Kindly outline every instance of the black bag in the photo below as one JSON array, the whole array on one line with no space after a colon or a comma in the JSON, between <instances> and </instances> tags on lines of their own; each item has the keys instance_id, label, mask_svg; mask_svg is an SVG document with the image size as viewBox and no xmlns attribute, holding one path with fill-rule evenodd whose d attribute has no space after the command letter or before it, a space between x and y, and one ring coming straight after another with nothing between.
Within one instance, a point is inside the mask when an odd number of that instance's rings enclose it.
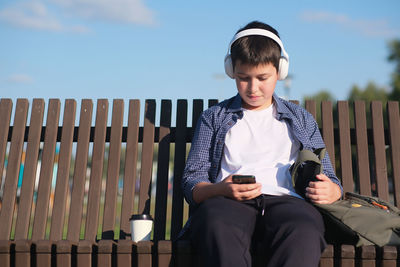
<instances>
[{"instance_id":1,"label":"black bag","mask_svg":"<svg viewBox=\"0 0 400 267\"><path fill-rule=\"evenodd\" d=\"M321 162L324 157L326 153L326 148L322 148L314 151L308 150L300 150L298 156L294 164L290 167L290 171L292 179L292 183L295 189L296 193L305 198L305 189L308 185L310 181L316 181L318 180L314 177L319 174L323 172L323 166Z\"/></svg>"},{"instance_id":2,"label":"black bag","mask_svg":"<svg viewBox=\"0 0 400 267\"><path fill-rule=\"evenodd\" d=\"M369 245L375 244L379 246L390 245L400 245L400 210L395 206L376 197L365 196L350 192L346 192L343 200L338 200L331 204L313 204L320 212L324 220L326 230L325 237L328 242L334 244L350 244L358 246ZM296 192L304 197L305 189L310 181L315 180L315 175L322 172L322 160L325 154L325 149L320 149L316 151L301 150L296 161L291 167L292 182Z\"/></svg>"}]
</instances>

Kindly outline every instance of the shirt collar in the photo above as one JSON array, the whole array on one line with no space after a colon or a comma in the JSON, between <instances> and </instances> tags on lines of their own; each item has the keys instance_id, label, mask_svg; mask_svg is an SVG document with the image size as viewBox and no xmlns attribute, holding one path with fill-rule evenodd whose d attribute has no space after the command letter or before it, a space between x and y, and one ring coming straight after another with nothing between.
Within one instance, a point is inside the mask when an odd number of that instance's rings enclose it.
<instances>
[{"instance_id":1,"label":"shirt collar","mask_svg":"<svg viewBox=\"0 0 400 267\"><path fill-rule=\"evenodd\" d=\"M276 105L276 110L278 115L278 119L285 118L289 118L289 115L290 111L286 103L283 102L286 100L284 100L279 97L274 93L273 96L274 101Z\"/></svg>"},{"instance_id":2,"label":"shirt collar","mask_svg":"<svg viewBox=\"0 0 400 267\"><path fill-rule=\"evenodd\" d=\"M237 94L233 99L231 103L228 107L226 111L226 112L230 113L234 113L242 110L241 104L242 102L242 100L239 94Z\"/></svg>"}]
</instances>

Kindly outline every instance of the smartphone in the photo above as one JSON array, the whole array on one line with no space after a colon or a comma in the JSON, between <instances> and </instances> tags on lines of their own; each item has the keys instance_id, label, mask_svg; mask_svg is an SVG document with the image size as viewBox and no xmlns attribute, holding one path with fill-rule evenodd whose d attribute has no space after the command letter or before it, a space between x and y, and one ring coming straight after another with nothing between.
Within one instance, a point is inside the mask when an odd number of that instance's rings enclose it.
<instances>
[{"instance_id":1,"label":"smartphone","mask_svg":"<svg viewBox=\"0 0 400 267\"><path fill-rule=\"evenodd\" d=\"M256 180L254 175L233 175L232 177L233 183L238 184L245 184L256 183Z\"/></svg>"}]
</instances>

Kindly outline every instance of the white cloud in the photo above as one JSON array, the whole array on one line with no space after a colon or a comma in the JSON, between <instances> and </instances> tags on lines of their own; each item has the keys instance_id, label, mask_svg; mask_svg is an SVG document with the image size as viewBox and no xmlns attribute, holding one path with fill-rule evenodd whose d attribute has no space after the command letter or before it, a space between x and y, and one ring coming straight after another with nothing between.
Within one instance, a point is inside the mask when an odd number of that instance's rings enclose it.
<instances>
[{"instance_id":1,"label":"white cloud","mask_svg":"<svg viewBox=\"0 0 400 267\"><path fill-rule=\"evenodd\" d=\"M6 80L7 82L23 84L29 84L33 82L33 78L31 76L24 74L12 74L14 75L10 75Z\"/></svg>"},{"instance_id":2,"label":"white cloud","mask_svg":"<svg viewBox=\"0 0 400 267\"><path fill-rule=\"evenodd\" d=\"M67 31L84 33L89 31L86 27L81 25L73 26L68 26L63 24L53 15L49 13L49 10L45 4L41 2L37 1L32 1L28 2L20 2L12 6L0 10L0 20L4 21L10 24L18 27L59 32L63 31Z\"/></svg>"},{"instance_id":3,"label":"white cloud","mask_svg":"<svg viewBox=\"0 0 400 267\"><path fill-rule=\"evenodd\" d=\"M318 22L324 23L337 24L351 30L357 31L365 36L370 37L377 37L392 38L398 36L400 33L400 29L393 28L389 25L388 21L383 19L381 20L354 19L346 15L322 11L304 11L300 16L302 20L313 23Z\"/></svg>"},{"instance_id":4,"label":"white cloud","mask_svg":"<svg viewBox=\"0 0 400 267\"><path fill-rule=\"evenodd\" d=\"M143 0L29 0L25 1L20 1L13 4L0 10L0 20L18 27L59 32L72 32L85 33L90 31L86 26L80 25L71 25L67 23L75 18L83 18L87 20L96 20L117 22L135 24L154 25L156 22L154 12L148 8L143 4Z\"/></svg>"},{"instance_id":5,"label":"white cloud","mask_svg":"<svg viewBox=\"0 0 400 267\"><path fill-rule=\"evenodd\" d=\"M62 7L70 14L89 19L96 19L113 21L125 23L152 25L156 23L154 12L143 4L143 0L48 0Z\"/></svg>"}]
</instances>

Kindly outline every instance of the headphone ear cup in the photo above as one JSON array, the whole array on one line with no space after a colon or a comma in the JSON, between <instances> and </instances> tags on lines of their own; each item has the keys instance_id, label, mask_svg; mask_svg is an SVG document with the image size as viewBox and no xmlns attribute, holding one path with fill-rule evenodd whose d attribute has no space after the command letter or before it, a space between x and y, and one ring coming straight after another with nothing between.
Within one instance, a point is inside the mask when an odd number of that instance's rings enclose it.
<instances>
[{"instance_id":1,"label":"headphone ear cup","mask_svg":"<svg viewBox=\"0 0 400 267\"><path fill-rule=\"evenodd\" d=\"M232 60L230 55L228 55L230 54L226 55L224 62L225 69L225 73L231 78L234 79L233 68Z\"/></svg>"},{"instance_id":2,"label":"headphone ear cup","mask_svg":"<svg viewBox=\"0 0 400 267\"><path fill-rule=\"evenodd\" d=\"M289 64L288 60L284 57L281 57L280 60L279 64L278 79L280 80L284 80L287 76L288 74Z\"/></svg>"}]
</instances>

